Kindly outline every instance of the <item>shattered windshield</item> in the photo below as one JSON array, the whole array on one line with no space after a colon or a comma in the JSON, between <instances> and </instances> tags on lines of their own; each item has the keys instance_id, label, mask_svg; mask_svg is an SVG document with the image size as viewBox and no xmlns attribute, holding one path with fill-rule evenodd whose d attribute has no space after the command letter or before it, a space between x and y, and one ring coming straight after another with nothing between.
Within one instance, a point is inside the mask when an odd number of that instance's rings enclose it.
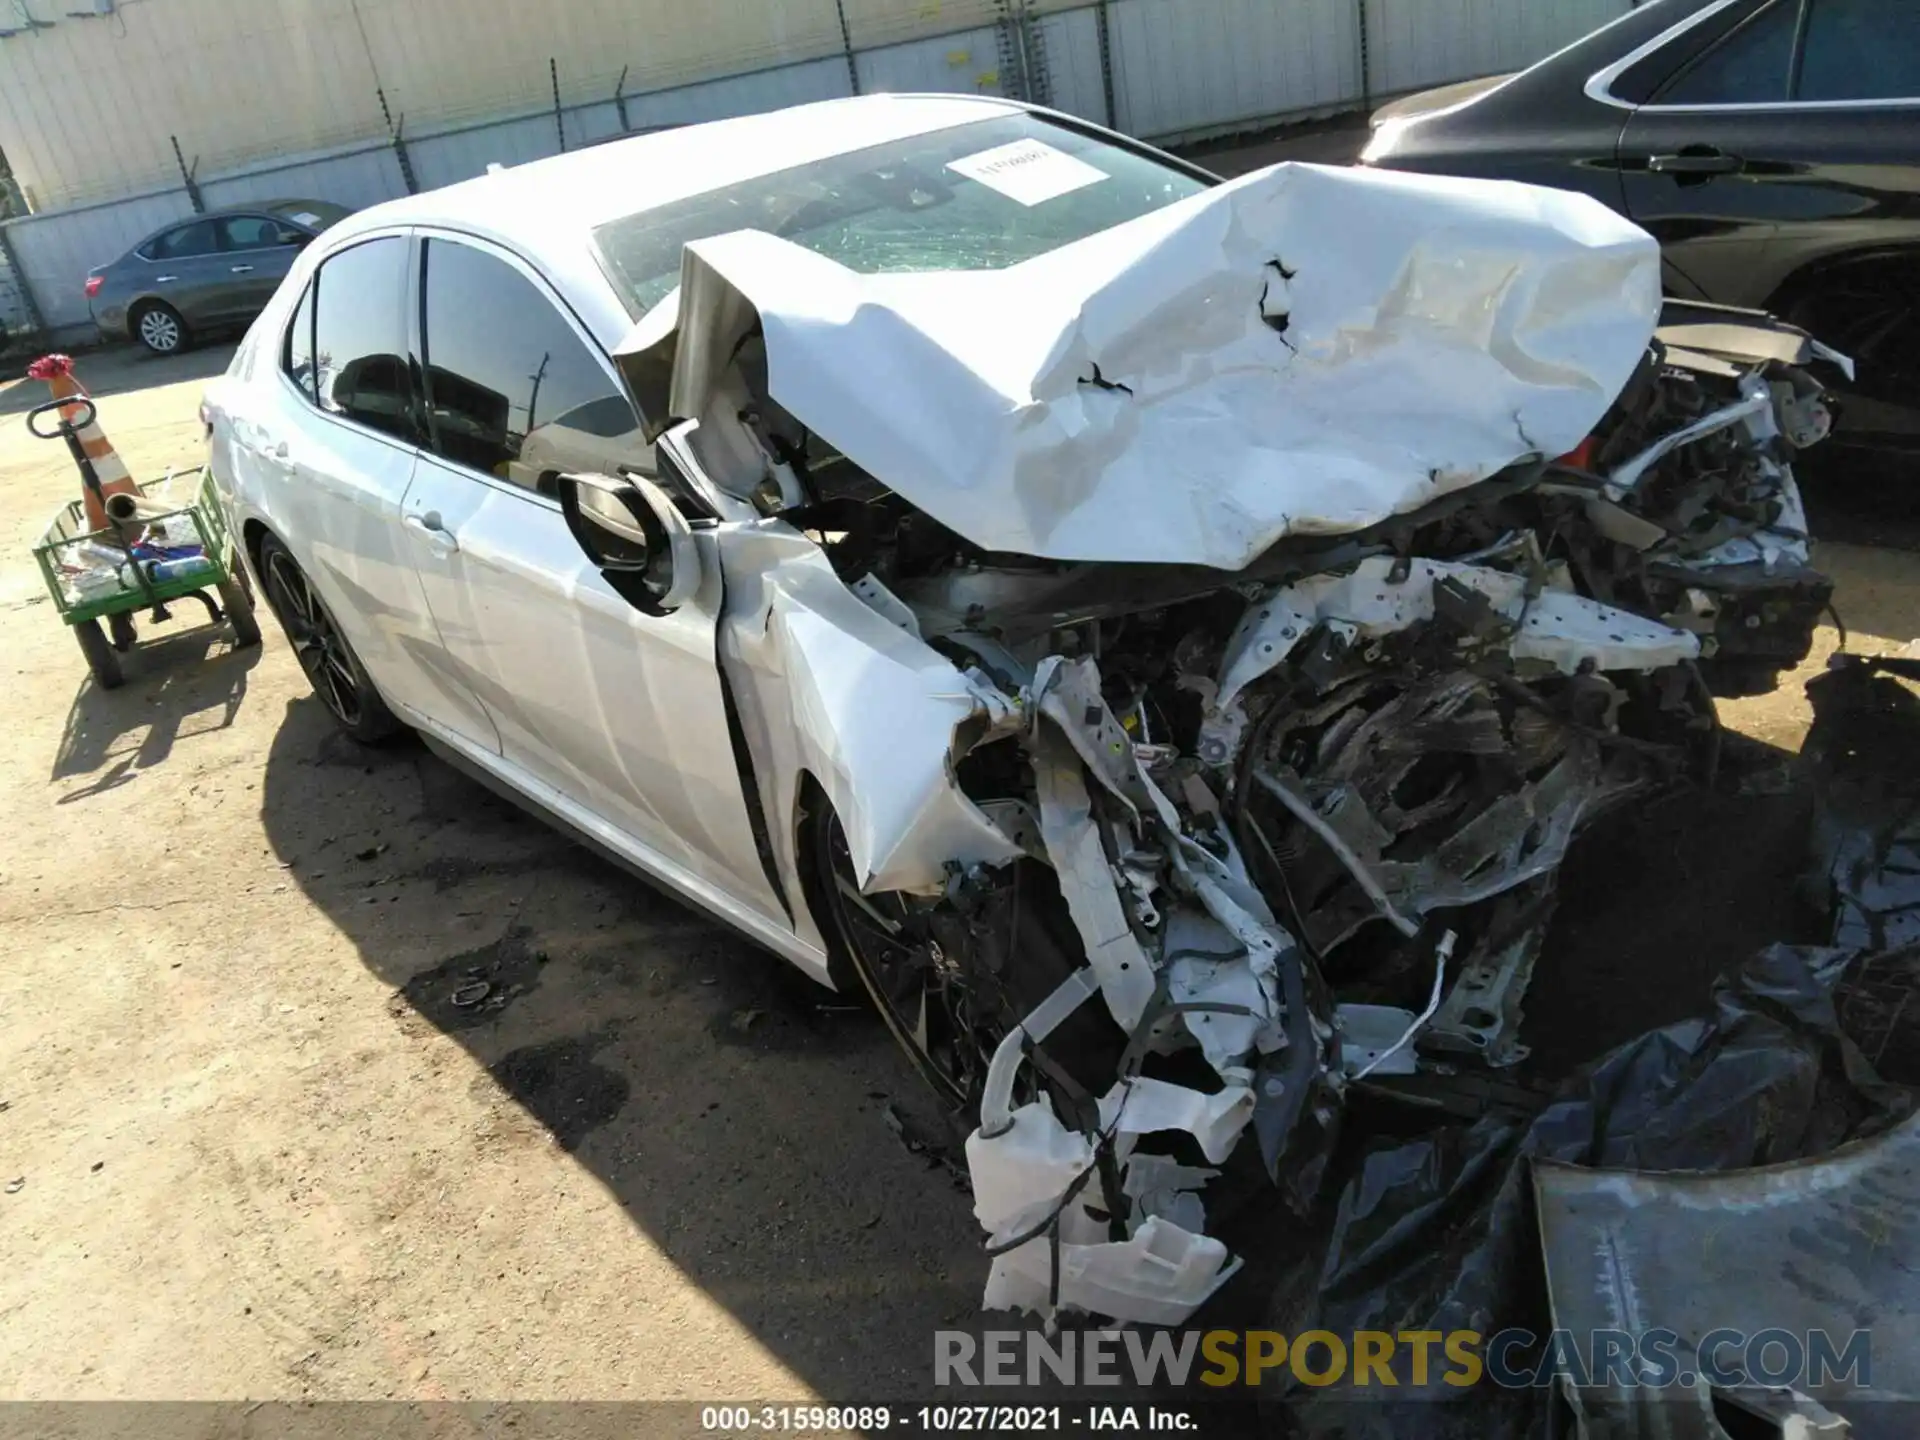
<instances>
[{"instance_id":1,"label":"shattered windshield","mask_svg":"<svg viewBox=\"0 0 1920 1440\"><path fill-rule=\"evenodd\" d=\"M626 306L638 318L678 284L682 248L691 241L750 228L778 235L860 273L1003 269L1157 210L1205 189L1204 180L1153 158L1023 113L943 129L798 166L608 222L595 230L595 240Z\"/></svg>"}]
</instances>

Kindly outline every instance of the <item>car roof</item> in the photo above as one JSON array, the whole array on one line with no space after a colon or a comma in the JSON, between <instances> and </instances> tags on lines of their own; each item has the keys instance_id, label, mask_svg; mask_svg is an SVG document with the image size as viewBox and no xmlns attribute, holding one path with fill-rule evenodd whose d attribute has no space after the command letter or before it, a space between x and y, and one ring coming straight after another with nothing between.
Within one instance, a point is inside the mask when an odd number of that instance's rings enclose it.
<instances>
[{"instance_id":1,"label":"car roof","mask_svg":"<svg viewBox=\"0 0 1920 1440\"><path fill-rule=\"evenodd\" d=\"M826 101L781 110L641 134L494 171L468 181L367 207L328 231L329 248L365 230L402 225L438 224L487 235L531 255L585 244L593 226L717 188L867 146L1031 108L995 97L887 94Z\"/></svg>"},{"instance_id":2,"label":"car roof","mask_svg":"<svg viewBox=\"0 0 1920 1440\"><path fill-rule=\"evenodd\" d=\"M494 241L528 260L562 291L591 330L611 349L632 323L593 257L591 231L602 223L784 169L894 140L1002 115L1032 111L1034 107L990 96L884 94L827 101L637 135L498 170L467 181L367 207L330 227L295 274L303 273L368 232L413 226L439 226Z\"/></svg>"}]
</instances>

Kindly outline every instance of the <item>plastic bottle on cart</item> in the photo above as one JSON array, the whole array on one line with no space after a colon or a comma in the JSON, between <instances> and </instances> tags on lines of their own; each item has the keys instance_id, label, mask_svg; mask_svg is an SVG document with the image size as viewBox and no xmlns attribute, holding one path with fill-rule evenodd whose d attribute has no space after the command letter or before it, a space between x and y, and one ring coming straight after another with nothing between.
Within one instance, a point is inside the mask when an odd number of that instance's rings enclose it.
<instances>
[{"instance_id":1,"label":"plastic bottle on cart","mask_svg":"<svg viewBox=\"0 0 1920 1440\"><path fill-rule=\"evenodd\" d=\"M68 587L71 603L81 604L89 603L121 593L124 587L119 575L113 569L97 568L84 571L69 578Z\"/></svg>"},{"instance_id":2,"label":"plastic bottle on cart","mask_svg":"<svg viewBox=\"0 0 1920 1440\"><path fill-rule=\"evenodd\" d=\"M214 567L210 558L203 554L178 559L148 562L146 568L149 577L155 584L175 581L209 571Z\"/></svg>"}]
</instances>

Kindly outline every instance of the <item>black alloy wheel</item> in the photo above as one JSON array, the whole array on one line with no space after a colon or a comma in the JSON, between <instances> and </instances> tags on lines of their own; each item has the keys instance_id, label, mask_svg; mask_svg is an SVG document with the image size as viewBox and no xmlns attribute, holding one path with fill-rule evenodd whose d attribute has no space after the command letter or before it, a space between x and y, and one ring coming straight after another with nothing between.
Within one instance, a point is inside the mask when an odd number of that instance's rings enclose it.
<instances>
[{"instance_id":1,"label":"black alloy wheel","mask_svg":"<svg viewBox=\"0 0 1920 1440\"><path fill-rule=\"evenodd\" d=\"M816 796L808 820L815 828L812 850L816 860L818 892L834 939L889 1030L914 1067L946 1106L970 1119L976 1113L988 1063L1004 1030L974 1015L980 997L969 994L956 959L945 954L912 897L891 893L861 895L844 829L825 798Z\"/></svg>"},{"instance_id":2,"label":"black alloy wheel","mask_svg":"<svg viewBox=\"0 0 1920 1440\"><path fill-rule=\"evenodd\" d=\"M362 665L311 582L283 544L270 535L262 538L259 557L266 598L319 698L345 732L364 743L377 743L404 728L374 688Z\"/></svg>"}]
</instances>

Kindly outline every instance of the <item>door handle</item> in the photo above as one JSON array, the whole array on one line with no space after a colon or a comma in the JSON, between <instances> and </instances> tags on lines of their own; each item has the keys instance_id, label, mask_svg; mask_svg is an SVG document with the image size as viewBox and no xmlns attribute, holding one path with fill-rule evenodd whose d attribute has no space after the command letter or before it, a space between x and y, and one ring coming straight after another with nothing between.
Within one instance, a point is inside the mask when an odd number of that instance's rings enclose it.
<instances>
[{"instance_id":1,"label":"door handle","mask_svg":"<svg viewBox=\"0 0 1920 1440\"><path fill-rule=\"evenodd\" d=\"M231 266L230 273L236 274L251 273L255 267L249 264Z\"/></svg>"},{"instance_id":2,"label":"door handle","mask_svg":"<svg viewBox=\"0 0 1920 1440\"><path fill-rule=\"evenodd\" d=\"M159 275L154 277L155 283L160 284L169 283L174 281L178 278L173 275Z\"/></svg>"},{"instance_id":3,"label":"door handle","mask_svg":"<svg viewBox=\"0 0 1920 1440\"><path fill-rule=\"evenodd\" d=\"M1710 146L1689 146L1676 153L1650 155L1647 160L1648 169L1655 173L1670 175L1683 181L1690 179L1705 179L1714 176L1740 173L1746 167L1743 159Z\"/></svg>"},{"instance_id":4,"label":"door handle","mask_svg":"<svg viewBox=\"0 0 1920 1440\"><path fill-rule=\"evenodd\" d=\"M438 511L430 510L423 513L406 515L404 523L425 537L430 547L443 554L456 552L460 548L456 536L446 528Z\"/></svg>"}]
</instances>

